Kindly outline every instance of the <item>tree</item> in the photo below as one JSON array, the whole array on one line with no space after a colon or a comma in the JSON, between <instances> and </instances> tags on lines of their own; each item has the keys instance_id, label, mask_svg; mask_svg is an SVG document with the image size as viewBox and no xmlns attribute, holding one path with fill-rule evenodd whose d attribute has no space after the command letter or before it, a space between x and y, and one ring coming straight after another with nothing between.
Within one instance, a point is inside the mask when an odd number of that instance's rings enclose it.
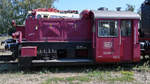
<instances>
[{"instance_id":1,"label":"tree","mask_svg":"<svg viewBox=\"0 0 150 84\"><path fill-rule=\"evenodd\" d=\"M141 9L140 7L137 11L138 14L141 15Z\"/></svg>"},{"instance_id":2,"label":"tree","mask_svg":"<svg viewBox=\"0 0 150 84\"><path fill-rule=\"evenodd\" d=\"M135 8L135 6L129 4L125 4L127 5L126 11L130 11L134 12Z\"/></svg>"},{"instance_id":3,"label":"tree","mask_svg":"<svg viewBox=\"0 0 150 84\"><path fill-rule=\"evenodd\" d=\"M11 25L11 21L14 20L16 21L16 23L21 25L21 23L22 25L29 10L30 10L38 8L49 8L53 7L53 5L54 1L57 1L55 0L0 0L0 33L8 33L8 30L14 27Z\"/></svg>"}]
</instances>

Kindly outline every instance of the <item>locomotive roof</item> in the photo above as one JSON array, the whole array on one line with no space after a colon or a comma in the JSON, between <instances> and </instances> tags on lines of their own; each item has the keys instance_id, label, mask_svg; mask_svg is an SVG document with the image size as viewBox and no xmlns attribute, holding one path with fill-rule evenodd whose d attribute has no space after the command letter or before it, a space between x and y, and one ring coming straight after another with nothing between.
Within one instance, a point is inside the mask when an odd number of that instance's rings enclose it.
<instances>
[{"instance_id":1,"label":"locomotive roof","mask_svg":"<svg viewBox=\"0 0 150 84\"><path fill-rule=\"evenodd\" d=\"M106 18L111 19L111 18L114 19L140 19L140 18L139 14L133 12L127 11L108 11L96 10L98 11L92 10L91 12L93 13L95 18L104 18L108 19Z\"/></svg>"}]
</instances>

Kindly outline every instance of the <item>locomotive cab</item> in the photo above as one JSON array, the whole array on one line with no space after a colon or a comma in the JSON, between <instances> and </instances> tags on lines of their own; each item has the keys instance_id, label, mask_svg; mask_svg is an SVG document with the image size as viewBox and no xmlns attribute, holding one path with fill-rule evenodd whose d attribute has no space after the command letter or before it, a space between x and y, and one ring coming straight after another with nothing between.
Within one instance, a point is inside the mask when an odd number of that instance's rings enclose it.
<instances>
[{"instance_id":1,"label":"locomotive cab","mask_svg":"<svg viewBox=\"0 0 150 84\"><path fill-rule=\"evenodd\" d=\"M138 40L138 24L140 17L139 15L132 12L118 11L91 11L93 14L95 23L94 21L94 24L95 26L93 30L93 46L96 59L96 62L101 63L118 62L135 62L140 61L140 48Z\"/></svg>"}]
</instances>

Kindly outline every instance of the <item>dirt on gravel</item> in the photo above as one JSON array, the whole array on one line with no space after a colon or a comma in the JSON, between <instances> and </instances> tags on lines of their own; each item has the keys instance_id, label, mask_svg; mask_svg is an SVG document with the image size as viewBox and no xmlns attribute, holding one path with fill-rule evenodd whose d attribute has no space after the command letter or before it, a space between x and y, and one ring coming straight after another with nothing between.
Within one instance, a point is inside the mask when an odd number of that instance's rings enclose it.
<instances>
[{"instance_id":1,"label":"dirt on gravel","mask_svg":"<svg viewBox=\"0 0 150 84\"><path fill-rule=\"evenodd\" d=\"M49 78L54 77L65 77L78 76L83 74L81 73L47 73L45 74L43 73L39 74L41 73L33 74L29 74L15 73L16 74L12 73L5 73L7 74L3 73L5 74L0 74L0 84L41 84Z\"/></svg>"},{"instance_id":2,"label":"dirt on gravel","mask_svg":"<svg viewBox=\"0 0 150 84\"><path fill-rule=\"evenodd\" d=\"M44 84L45 81L51 78L66 78L70 77L85 76L88 74L86 73L80 72L82 73L74 72L73 73L71 72L66 73L62 72L54 73L50 72L42 73L44 72L32 73L26 73L19 71L21 72L16 72L10 73L12 72L6 73L1 73L0 76L0 84ZM150 84L150 75L147 71L147 73L141 72L134 72L134 80L133 82L123 81L115 81L111 82L113 81L97 80L90 81L88 82L89 81L85 82L81 82L81 84ZM68 81L59 81L56 83L47 83L50 84L70 84L70 82ZM113 76L114 74L114 76L118 74L120 74L119 70L118 72L113 72L113 74L110 74ZM73 84L77 84L79 83L75 83L75 80ZM106 74L107 76L107 73Z\"/></svg>"}]
</instances>

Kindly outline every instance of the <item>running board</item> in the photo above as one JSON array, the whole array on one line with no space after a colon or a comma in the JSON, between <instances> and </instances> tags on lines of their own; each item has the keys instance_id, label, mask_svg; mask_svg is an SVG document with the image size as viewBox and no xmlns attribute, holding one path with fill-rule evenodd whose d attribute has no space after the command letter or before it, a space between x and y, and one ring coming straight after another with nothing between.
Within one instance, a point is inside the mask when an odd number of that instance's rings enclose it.
<instances>
[{"instance_id":1,"label":"running board","mask_svg":"<svg viewBox=\"0 0 150 84\"><path fill-rule=\"evenodd\" d=\"M85 65L89 65L94 64L94 61L89 59L61 59L57 60L32 60L32 65L36 65L34 66L39 65L43 65L44 64L52 66L54 65L55 66L59 65L57 66L64 65L82 65L80 64Z\"/></svg>"}]
</instances>

